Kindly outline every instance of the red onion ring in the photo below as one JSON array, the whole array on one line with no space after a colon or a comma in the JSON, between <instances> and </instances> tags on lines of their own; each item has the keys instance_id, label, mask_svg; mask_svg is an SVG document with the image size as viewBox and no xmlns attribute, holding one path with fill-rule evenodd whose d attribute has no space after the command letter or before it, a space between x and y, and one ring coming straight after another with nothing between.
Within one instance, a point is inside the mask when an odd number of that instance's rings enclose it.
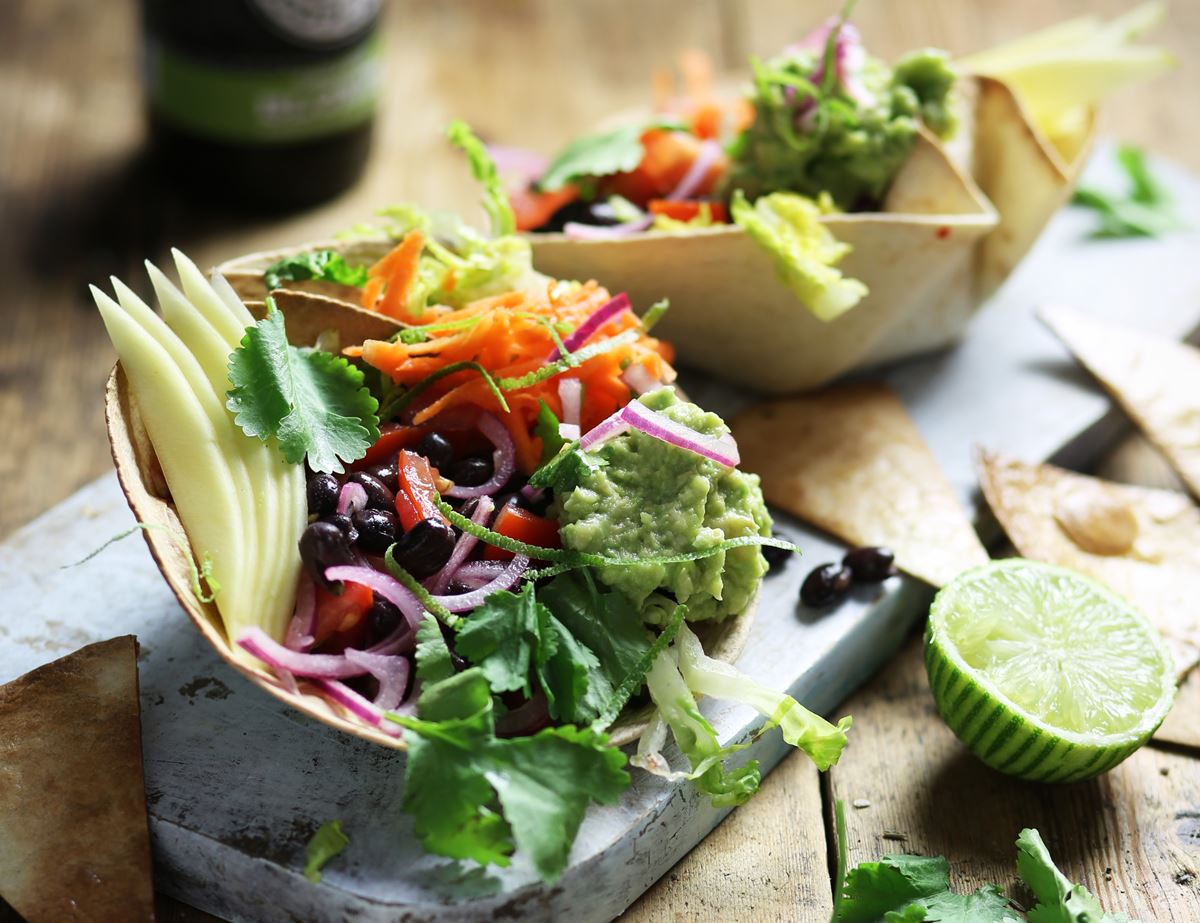
<instances>
[{"instance_id":1,"label":"red onion ring","mask_svg":"<svg viewBox=\"0 0 1200 923\"><path fill-rule=\"evenodd\" d=\"M547 156L528 149L507 145L489 144L485 147L495 164L498 172L505 177L511 177L527 183L538 179L544 174L550 162Z\"/></svg>"},{"instance_id":2,"label":"red onion ring","mask_svg":"<svg viewBox=\"0 0 1200 923\"><path fill-rule=\"evenodd\" d=\"M242 648L274 669L287 671L295 676L321 679L344 678L362 675L367 671L360 666L352 663L343 655L302 653L288 649L272 639L256 625L243 630L237 642Z\"/></svg>"},{"instance_id":3,"label":"red onion ring","mask_svg":"<svg viewBox=\"0 0 1200 923\"><path fill-rule=\"evenodd\" d=\"M482 581L478 584L481 586L493 580L507 568L507 562L485 560L465 563L460 566L455 573L454 577L455 581Z\"/></svg>"},{"instance_id":4,"label":"red onion ring","mask_svg":"<svg viewBox=\"0 0 1200 923\"><path fill-rule=\"evenodd\" d=\"M366 506L368 500L365 489L359 483L348 481L339 490L336 512L340 514L350 515Z\"/></svg>"},{"instance_id":5,"label":"red onion ring","mask_svg":"<svg viewBox=\"0 0 1200 923\"><path fill-rule=\"evenodd\" d=\"M603 325L624 310L631 309L631 304L626 293L620 293L593 311L563 342L568 352L572 352L580 347ZM547 363L556 361L562 357L561 351L556 347L547 357Z\"/></svg>"},{"instance_id":6,"label":"red onion ring","mask_svg":"<svg viewBox=\"0 0 1200 923\"><path fill-rule=\"evenodd\" d=\"M580 422L583 386L581 381L577 378L565 377L560 379L558 386L558 392L562 408L562 423L571 424L578 426Z\"/></svg>"},{"instance_id":7,"label":"red onion ring","mask_svg":"<svg viewBox=\"0 0 1200 923\"><path fill-rule=\"evenodd\" d=\"M314 642L313 632L315 616L315 589L313 581L306 575L302 575L298 585L295 609L285 635L284 646L295 651L307 652Z\"/></svg>"},{"instance_id":8,"label":"red onion ring","mask_svg":"<svg viewBox=\"0 0 1200 923\"><path fill-rule=\"evenodd\" d=\"M410 591L394 578L369 566L341 565L327 568L324 573L328 581L346 581L367 587L397 607L405 617L409 629L414 633L424 617L424 608L415 594Z\"/></svg>"},{"instance_id":9,"label":"red onion ring","mask_svg":"<svg viewBox=\"0 0 1200 923\"><path fill-rule=\"evenodd\" d=\"M629 429L629 423L622 417L622 410L619 409L593 428L587 433L583 435L580 441L580 450L589 451L620 435Z\"/></svg>"},{"instance_id":10,"label":"red onion ring","mask_svg":"<svg viewBox=\"0 0 1200 923\"><path fill-rule=\"evenodd\" d=\"M695 159L675 188L665 198L674 201L689 199L694 195L702 184L710 170L718 161L721 155L721 147L714 139L707 139L701 143Z\"/></svg>"},{"instance_id":11,"label":"red onion ring","mask_svg":"<svg viewBox=\"0 0 1200 923\"><path fill-rule=\"evenodd\" d=\"M446 496L461 499L479 497L493 494L507 483L515 469L515 449L512 438L504 424L492 414L483 414L479 421L479 431L492 442L495 447L493 455L493 476L481 486L465 487L456 485L445 492Z\"/></svg>"},{"instance_id":12,"label":"red onion ring","mask_svg":"<svg viewBox=\"0 0 1200 923\"><path fill-rule=\"evenodd\" d=\"M578 222L567 222L564 226L564 234L568 239L585 241L590 240L604 240L619 239L648 229L653 221L653 216L648 214L643 217L634 221L621 224L603 226L591 225Z\"/></svg>"},{"instance_id":13,"label":"red onion ring","mask_svg":"<svg viewBox=\"0 0 1200 923\"><path fill-rule=\"evenodd\" d=\"M376 707L385 711L392 710L400 705L408 683L410 668L409 659L400 655L380 655L352 649L346 649L345 656L348 661L362 667L379 681L379 689L373 703Z\"/></svg>"},{"instance_id":14,"label":"red onion ring","mask_svg":"<svg viewBox=\"0 0 1200 923\"><path fill-rule=\"evenodd\" d=\"M580 428L578 424L560 423L559 428L559 436L565 441L570 442L580 438L581 434Z\"/></svg>"},{"instance_id":15,"label":"red onion ring","mask_svg":"<svg viewBox=\"0 0 1200 923\"><path fill-rule=\"evenodd\" d=\"M386 720L383 711L343 683L333 680L318 679L313 681L331 699L344 707L356 717L368 724L381 729L392 736L400 736L402 730L400 726Z\"/></svg>"},{"instance_id":16,"label":"red onion ring","mask_svg":"<svg viewBox=\"0 0 1200 923\"><path fill-rule=\"evenodd\" d=\"M469 555L478 542L477 537L465 531L460 535L446 564L432 579L429 588L432 595L444 594L456 572ZM476 508L470 520L477 525L486 526L495 507L494 502L489 496L479 497Z\"/></svg>"},{"instance_id":17,"label":"red onion ring","mask_svg":"<svg viewBox=\"0 0 1200 923\"><path fill-rule=\"evenodd\" d=\"M663 386L664 383L655 378L651 372L641 362L634 362L621 372L620 379L626 385L636 394L641 395Z\"/></svg>"},{"instance_id":18,"label":"red onion ring","mask_svg":"<svg viewBox=\"0 0 1200 923\"><path fill-rule=\"evenodd\" d=\"M639 401L632 401L621 410L621 418L640 431L673 446L684 449L728 467L736 467L740 460L740 455L735 441L730 436L718 437L705 436L647 407Z\"/></svg>"},{"instance_id":19,"label":"red onion ring","mask_svg":"<svg viewBox=\"0 0 1200 923\"><path fill-rule=\"evenodd\" d=\"M529 565L529 558L522 555L516 555L496 578L484 586L464 594L434 597L435 601L444 606L448 611L458 613L468 611L477 607L492 593L509 589L516 584Z\"/></svg>"}]
</instances>

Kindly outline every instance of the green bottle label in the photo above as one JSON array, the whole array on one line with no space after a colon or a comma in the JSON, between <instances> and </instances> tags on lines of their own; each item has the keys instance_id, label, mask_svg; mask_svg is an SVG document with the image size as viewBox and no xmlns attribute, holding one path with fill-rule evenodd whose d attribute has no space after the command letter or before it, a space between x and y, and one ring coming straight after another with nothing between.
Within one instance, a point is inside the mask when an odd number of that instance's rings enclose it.
<instances>
[{"instance_id":1,"label":"green bottle label","mask_svg":"<svg viewBox=\"0 0 1200 923\"><path fill-rule=\"evenodd\" d=\"M381 41L377 35L339 58L308 66L282 69L224 67L198 60L155 42L147 48L146 65L147 96L153 112L193 134L228 141L256 144L293 142L323 137L361 125L374 115L382 79Z\"/></svg>"}]
</instances>

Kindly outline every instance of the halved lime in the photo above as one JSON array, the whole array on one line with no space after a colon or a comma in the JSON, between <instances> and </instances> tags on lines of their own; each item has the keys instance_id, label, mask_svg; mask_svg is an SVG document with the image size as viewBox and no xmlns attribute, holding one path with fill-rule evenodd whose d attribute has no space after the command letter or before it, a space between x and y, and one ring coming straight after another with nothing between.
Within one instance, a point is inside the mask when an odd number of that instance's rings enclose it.
<instances>
[{"instance_id":1,"label":"halved lime","mask_svg":"<svg viewBox=\"0 0 1200 923\"><path fill-rule=\"evenodd\" d=\"M985 763L1002 772L1037 781L1069 782L1089 778L1113 768L1146 742L1162 722L1173 703L1176 688L1173 661L1156 629L1129 603L1091 579L1065 569L1022 559L995 561L962 574L936 594L925 634L925 663L937 709L958 738Z\"/></svg>"}]
</instances>

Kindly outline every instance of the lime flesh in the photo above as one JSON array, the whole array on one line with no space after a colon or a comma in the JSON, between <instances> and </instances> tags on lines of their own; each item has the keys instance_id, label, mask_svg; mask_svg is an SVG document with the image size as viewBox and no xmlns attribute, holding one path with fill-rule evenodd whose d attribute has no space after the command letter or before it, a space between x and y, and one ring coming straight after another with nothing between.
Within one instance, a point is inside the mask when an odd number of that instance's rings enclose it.
<instances>
[{"instance_id":1,"label":"lime flesh","mask_svg":"<svg viewBox=\"0 0 1200 923\"><path fill-rule=\"evenodd\" d=\"M1128 603L1090 579L1064 569L1018 559L994 562L965 573L939 592L933 604L926 634L926 666L938 710L956 734L978 757L1001 771L1044 781L1073 781L1109 770L1148 740L1171 706L1175 691L1173 661L1154 628Z\"/></svg>"}]
</instances>

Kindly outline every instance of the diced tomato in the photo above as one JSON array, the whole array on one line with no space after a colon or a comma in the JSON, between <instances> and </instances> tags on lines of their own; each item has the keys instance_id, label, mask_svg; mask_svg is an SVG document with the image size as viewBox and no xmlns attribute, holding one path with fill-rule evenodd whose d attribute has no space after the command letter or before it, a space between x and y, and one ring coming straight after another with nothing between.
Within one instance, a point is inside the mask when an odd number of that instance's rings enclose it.
<instances>
[{"instance_id":1,"label":"diced tomato","mask_svg":"<svg viewBox=\"0 0 1200 923\"><path fill-rule=\"evenodd\" d=\"M397 425L383 431L379 438L360 460L350 466L352 470L361 470L365 468L387 463L402 449L411 447L421 440L424 431L420 427Z\"/></svg>"},{"instance_id":2,"label":"diced tomato","mask_svg":"<svg viewBox=\"0 0 1200 923\"><path fill-rule=\"evenodd\" d=\"M426 458L406 449L399 453L398 475L399 487L396 496L396 511L405 530L410 530L423 519L432 518L446 521L435 502L439 495L436 484L436 475Z\"/></svg>"},{"instance_id":3,"label":"diced tomato","mask_svg":"<svg viewBox=\"0 0 1200 923\"><path fill-rule=\"evenodd\" d=\"M712 221L719 223L728 223L728 214L725 204L718 202L705 202L693 200L683 200L679 201L662 199L654 199L649 202L649 211L653 214L662 215L678 221L689 221L701 216L704 205L708 208Z\"/></svg>"},{"instance_id":4,"label":"diced tomato","mask_svg":"<svg viewBox=\"0 0 1200 923\"><path fill-rule=\"evenodd\" d=\"M366 638L367 626L365 617L373 602L373 593L370 588L350 582L344 582L341 594L334 594L316 586L316 611L314 623L314 633L315 645L319 646L329 642L329 649L342 649L347 646L357 646Z\"/></svg>"},{"instance_id":5,"label":"diced tomato","mask_svg":"<svg viewBox=\"0 0 1200 923\"><path fill-rule=\"evenodd\" d=\"M701 139L687 132L658 129L645 132L641 138L645 151L642 161L633 171L615 175L604 182L603 190L607 194L618 194L643 207L652 199L664 197L676 187L687 173L700 152ZM695 191L695 195L705 195L711 190L727 168L727 159L723 154L716 159Z\"/></svg>"},{"instance_id":6,"label":"diced tomato","mask_svg":"<svg viewBox=\"0 0 1200 923\"><path fill-rule=\"evenodd\" d=\"M561 548L558 523L551 519L537 515L513 504L506 504L499 513L492 527L493 531L510 538L542 548ZM509 560L513 558L512 553L488 544L483 555L486 560Z\"/></svg>"},{"instance_id":7,"label":"diced tomato","mask_svg":"<svg viewBox=\"0 0 1200 923\"><path fill-rule=\"evenodd\" d=\"M508 190L508 196L515 215L517 230L522 231L536 230L546 224L559 209L579 198L579 190L573 185L568 185L551 192L538 192L531 185Z\"/></svg>"}]
</instances>

